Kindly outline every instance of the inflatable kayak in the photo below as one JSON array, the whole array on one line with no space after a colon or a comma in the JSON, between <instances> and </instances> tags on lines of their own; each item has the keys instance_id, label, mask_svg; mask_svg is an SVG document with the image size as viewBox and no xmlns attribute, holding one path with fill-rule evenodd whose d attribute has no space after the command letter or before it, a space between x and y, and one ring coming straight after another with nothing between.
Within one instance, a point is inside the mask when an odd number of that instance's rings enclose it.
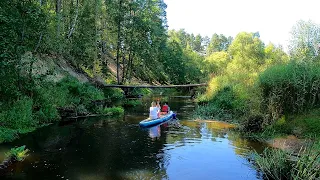
<instances>
[{"instance_id":1,"label":"inflatable kayak","mask_svg":"<svg viewBox=\"0 0 320 180\"><path fill-rule=\"evenodd\" d=\"M150 118L144 120L139 123L140 126L143 127L147 127L157 125L164 122L169 120L173 118L175 115L171 110L169 113L165 115L160 117L161 118L155 119L150 120L152 119L148 119Z\"/></svg>"}]
</instances>

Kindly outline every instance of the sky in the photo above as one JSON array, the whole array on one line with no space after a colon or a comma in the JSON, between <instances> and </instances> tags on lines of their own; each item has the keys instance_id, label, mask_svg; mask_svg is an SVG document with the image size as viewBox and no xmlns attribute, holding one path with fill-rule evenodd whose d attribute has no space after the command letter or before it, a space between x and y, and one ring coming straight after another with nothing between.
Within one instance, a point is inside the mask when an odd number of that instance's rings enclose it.
<instances>
[{"instance_id":1,"label":"sky","mask_svg":"<svg viewBox=\"0 0 320 180\"><path fill-rule=\"evenodd\" d=\"M320 24L320 0L163 0L167 5L167 17L169 28L177 30L182 29L189 33L198 34L211 37L214 33L235 37L240 32L260 32L260 38L267 44L270 42L277 45L282 45L286 49L290 39L292 27L295 25L298 20L312 21L315 23Z\"/></svg>"}]
</instances>

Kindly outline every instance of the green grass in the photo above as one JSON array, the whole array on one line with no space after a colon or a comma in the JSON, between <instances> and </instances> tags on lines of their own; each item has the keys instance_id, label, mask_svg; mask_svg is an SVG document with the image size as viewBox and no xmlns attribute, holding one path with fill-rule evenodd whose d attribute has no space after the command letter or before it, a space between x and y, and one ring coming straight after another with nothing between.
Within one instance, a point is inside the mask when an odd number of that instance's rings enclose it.
<instances>
[{"instance_id":1,"label":"green grass","mask_svg":"<svg viewBox=\"0 0 320 180\"><path fill-rule=\"evenodd\" d=\"M261 155L254 151L254 163L258 169L260 169L268 179L274 179L278 180L285 179L299 180L310 179L316 179L320 178L320 172L319 168L320 164L320 149L315 148L314 146L302 150L295 156L284 151L279 149L273 149L269 148L265 149Z\"/></svg>"},{"instance_id":2,"label":"green grass","mask_svg":"<svg viewBox=\"0 0 320 180\"><path fill-rule=\"evenodd\" d=\"M24 146L19 146L21 147L11 148L11 149L7 154L6 152L6 157L10 159L11 158L12 158L18 161L23 161L28 155L29 150L24 148L26 147Z\"/></svg>"},{"instance_id":3,"label":"green grass","mask_svg":"<svg viewBox=\"0 0 320 180\"><path fill-rule=\"evenodd\" d=\"M272 124L264 127L262 131L253 133L251 132L242 132L242 134L246 137L253 139L265 141L266 140L272 139L278 137L290 135L294 135L300 138L310 138L316 140L320 140L320 109L318 108L317 108L301 114L295 115L282 116L281 118L277 120Z\"/></svg>"},{"instance_id":4,"label":"green grass","mask_svg":"<svg viewBox=\"0 0 320 180\"><path fill-rule=\"evenodd\" d=\"M286 179L288 179L290 175L291 163L289 160L289 155L285 152L281 150L278 150L268 148L264 150L262 154L254 153L254 162L257 167L269 178L277 180Z\"/></svg>"},{"instance_id":5,"label":"green grass","mask_svg":"<svg viewBox=\"0 0 320 180\"><path fill-rule=\"evenodd\" d=\"M294 117L292 126L299 127L301 132L302 137L313 137L320 138L320 109L315 109L295 117Z\"/></svg>"}]
</instances>

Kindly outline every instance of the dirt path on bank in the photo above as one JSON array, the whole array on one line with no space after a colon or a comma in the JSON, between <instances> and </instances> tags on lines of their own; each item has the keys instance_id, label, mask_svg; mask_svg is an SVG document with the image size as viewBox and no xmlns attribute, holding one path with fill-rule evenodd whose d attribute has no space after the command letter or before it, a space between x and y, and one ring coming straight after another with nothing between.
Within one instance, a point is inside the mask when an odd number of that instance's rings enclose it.
<instances>
[{"instance_id":1,"label":"dirt path on bank","mask_svg":"<svg viewBox=\"0 0 320 180\"><path fill-rule=\"evenodd\" d=\"M310 144L310 140L304 139L300 139L293 135L288 135L288 136L276 138L273 139L266 142L272 147L277 148L290 152L295 153L297 153L302 149Z\"/></svg>"}]
</instances>

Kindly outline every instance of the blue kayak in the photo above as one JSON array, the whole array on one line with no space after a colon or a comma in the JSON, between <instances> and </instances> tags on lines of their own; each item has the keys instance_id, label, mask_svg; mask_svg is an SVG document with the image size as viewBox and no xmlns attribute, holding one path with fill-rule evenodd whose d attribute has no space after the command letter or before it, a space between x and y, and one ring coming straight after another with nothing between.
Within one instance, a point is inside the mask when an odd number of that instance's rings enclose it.
<instances>
[{"instance_id":1,"label":"blue kayak","mask_svg":"<svg viewBox=\"0 0 320 180\"><path fill-rule=\"evenodd\" d=\"M140 126L143 127L148 127L160 124L161 123L165 122L173 118L174 114L171 110L169 113L165 115L160 117L161 118L155 119L150 120L152 119L148 119L150 118L144 120L139 123Z\"/></svg>"}]
</instances>

